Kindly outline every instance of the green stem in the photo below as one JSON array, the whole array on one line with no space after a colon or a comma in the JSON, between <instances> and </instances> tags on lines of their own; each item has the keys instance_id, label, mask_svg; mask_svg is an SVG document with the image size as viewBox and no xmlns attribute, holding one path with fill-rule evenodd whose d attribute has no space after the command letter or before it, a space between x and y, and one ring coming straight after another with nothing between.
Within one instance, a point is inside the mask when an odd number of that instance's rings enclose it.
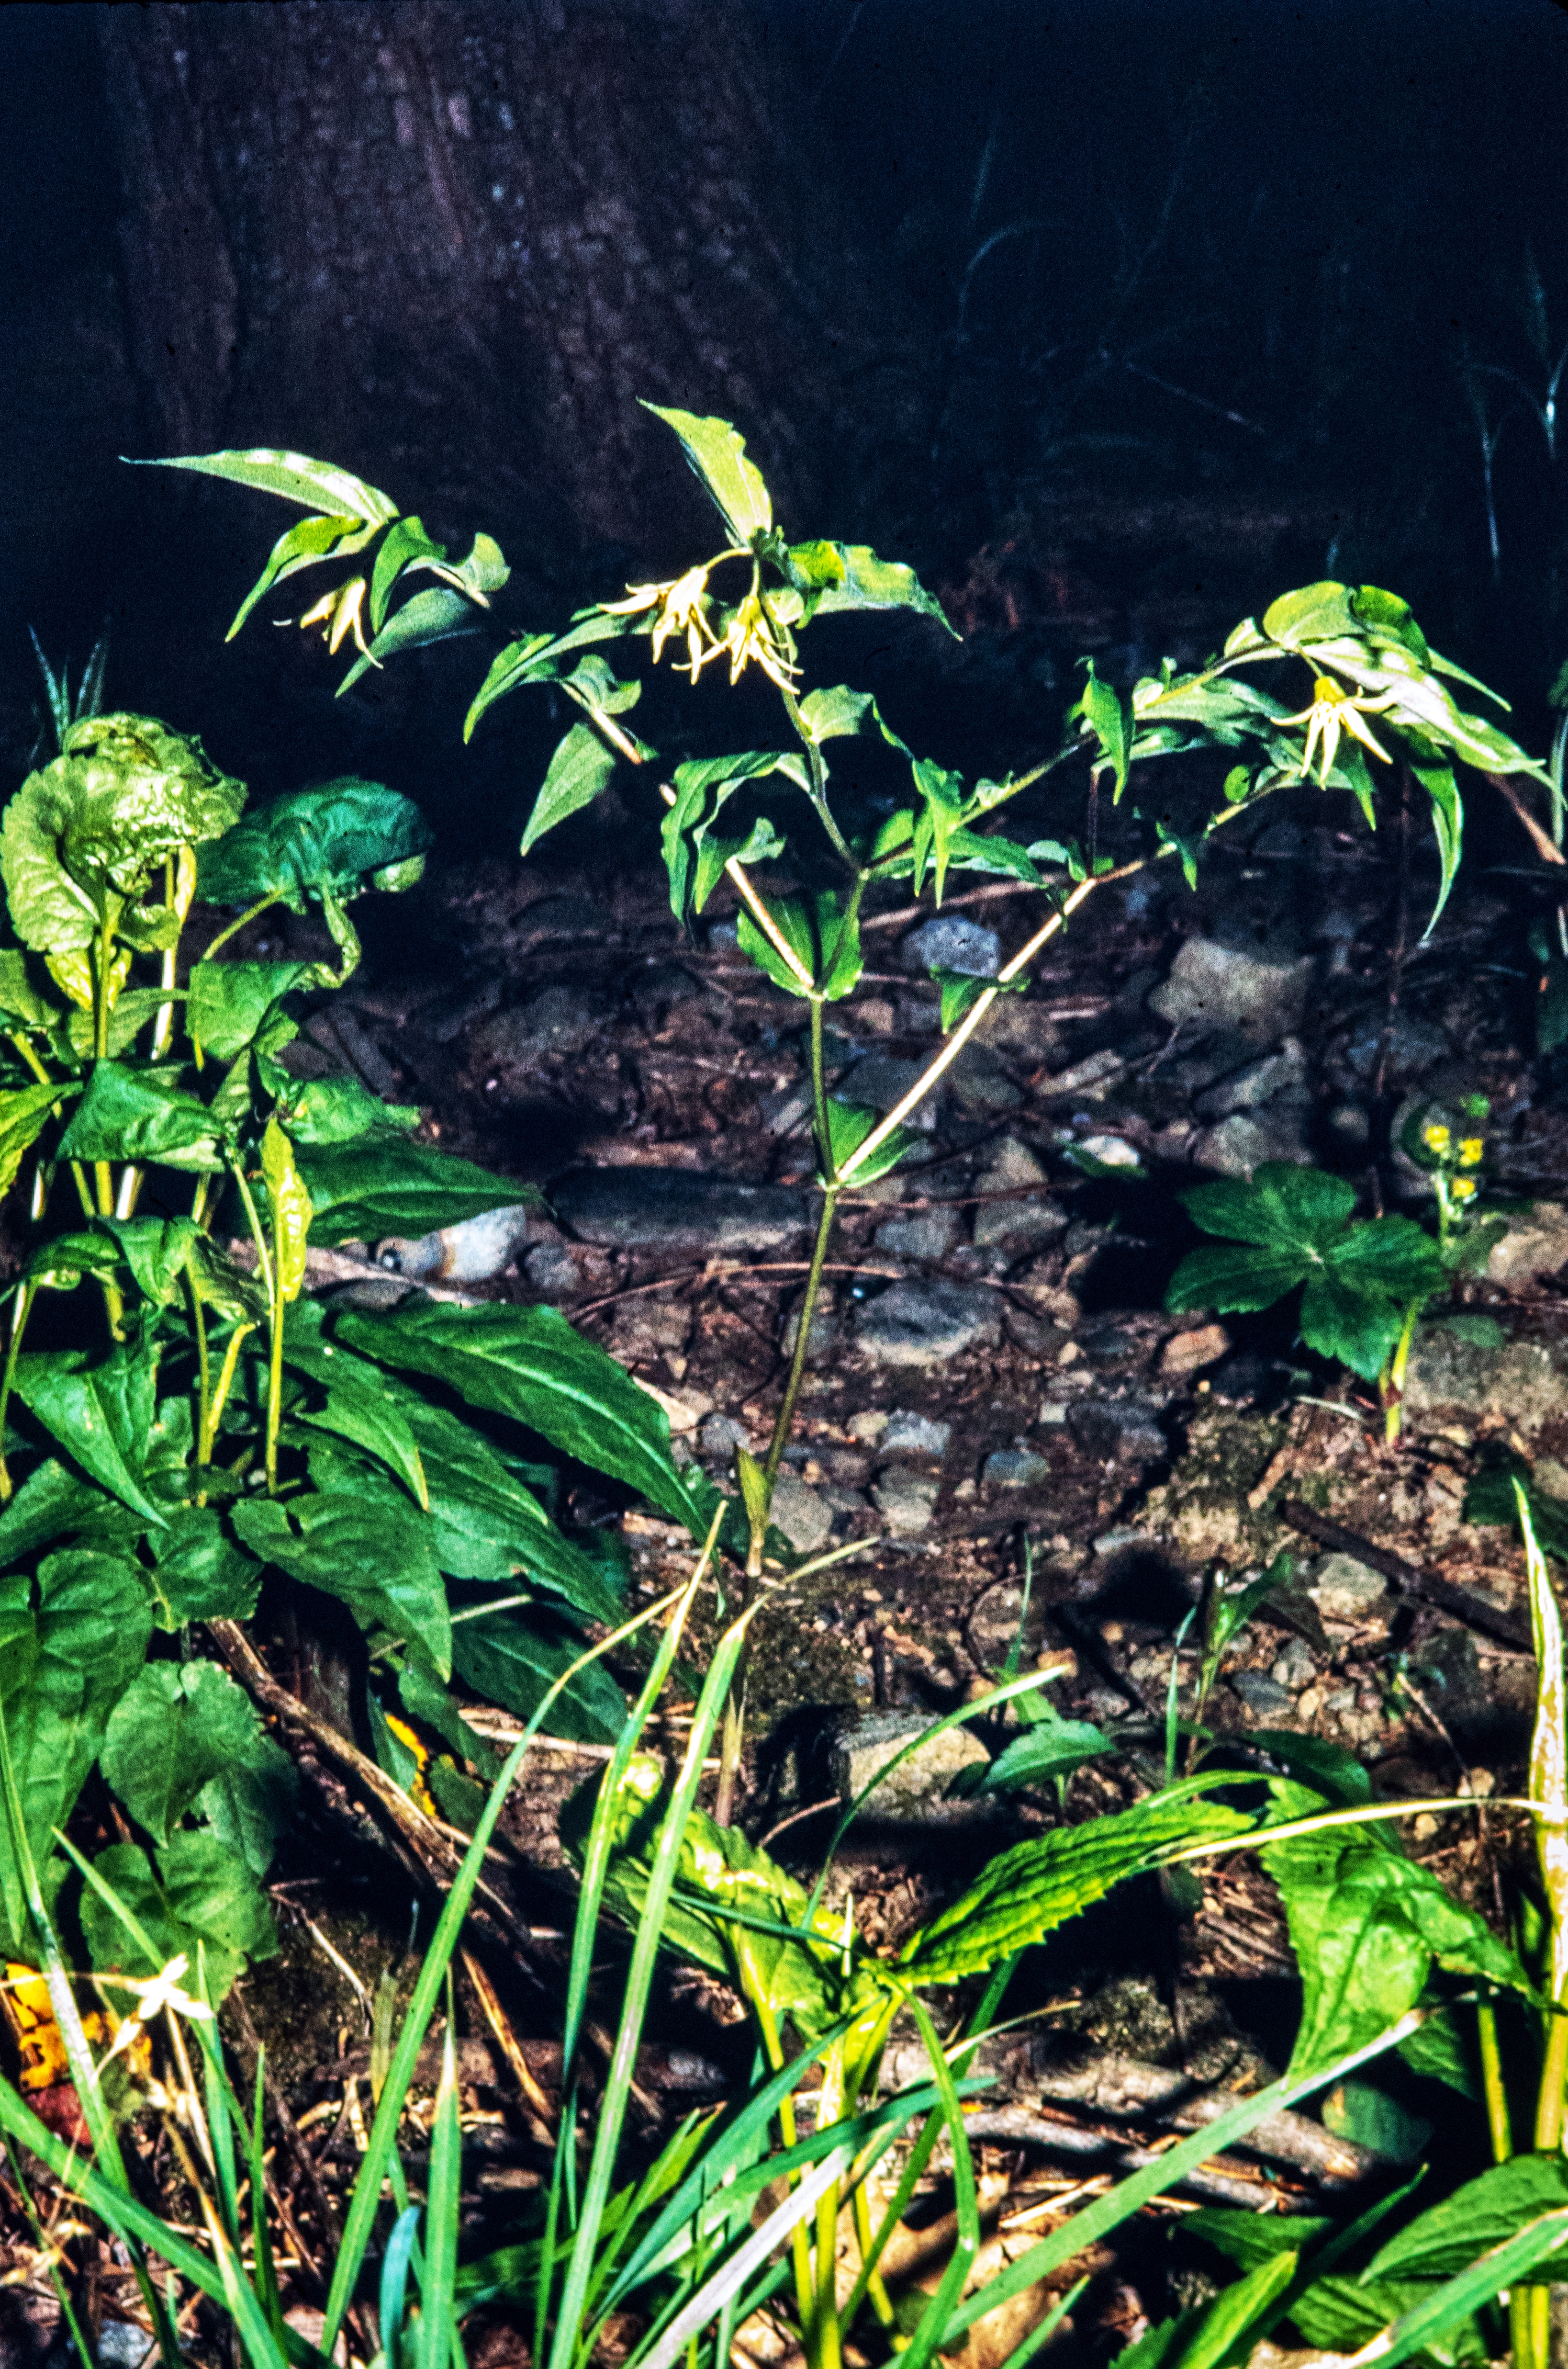
<instances>
[{"instance_id":1,"label":"green stem","mask_svg":"<svg viewBox=\"0 0 1568 2369\"><path fill-rule=\"evenodd\" d=\"M790 1367L764 1467L769 1496L775 1484L784 1448L788 1442L806 1363L812 1324L836 1210L838 1188L836 1182L826 1184L804 1293L797 1316L797 1333Z\"/></svg>"},{"instance_id":2,"label":"green stem","mask_svg":"<svg viewBox=\"0 0 1568 2369\"><path fill-rule=\"evenodd\" d=\"M240 1322L226 1345L224 1359L212 1395L205 1445L207 1453L198 1460L208 1463L211 1461L216 1436L243 1345L256 1328L252 1322Z\"/></svg>"},{"instance_id":3,"label":"green stem","mask_svg":"<svg viewBox=\"0 0 1568 2369\"><path fill-rule=\"evenodd\" d=\"M175 1007L172 1000L160 1006L156 1015L152 1046L152 1057L155 1061L166 1055L172 1040ZM165 990L172 992L176 984L177 936L176 943L164 951L159 983ZM165 862L165 907L174 910L176 906L176 869L175 858L169 857Z\"/></svg>"},{"instance_id":4,"label":"green stem","mask_svg":"<svg viewBox=\"0 0 1568 2369\"><path fill-rule=\"evenodd\" d=\"M1477 2005L1478 2039L1484 2100L1494 2164L1500 2164L1510 2159L1513 2153L1511 2124L1502 2065L1494 2005L1485 2000Z\"/></svg>"},{"instance_id":5,"label":"green stem","mask_svg":"<svg viewBox=\"0 0 1568 2369\"><path fill-rule=\"evenodd\" d=\"M24 1283L17 1287L15 1298L13 1317L3 1372L0 1372L0 1504L9 1500L13 1487L4 1450L6 1421L23 1336L38 1288L37 1284Z\"/></svg>"},{"instance_id":6,"label":"green stem","mask_svg":"<svg viewBox=\"0 0 1568 2369\"><path fill-rule=\"evenodd\" d=\"M1407 1368L1415 1331L1424 1300L1418 1298L1411 1302L1407 1310L1398 1342L1387 1370L1383 1392L1385 1413L1385 1441L1392 1446L1401 1435L1403 1393Z\"/></svg>"},{"instance_id":7,"label":"green stem","mask_svg":"<svg viewBox=\"0 0 1568 2369\"><path fill-rule=\"evenodd\" d=\"M267 1491L270 1497L277 1494L278 1436L280 1422L285 1315L283 1283L283 1249L280 1222L275 1196L273 1205L273 1276L269 1306L270 1343L266 1444Z\"/></svg>"},{"instance_id":8,"label":"green stem","mask_svg":"<svg viewBox=\"0 0 1568 2369\"><path fill-rule=\"evenodd\" d=\"M187 1266L184 1277L198 1358L199 1391L197 1435L199 1467L210 1464L211 1454L211 1400L210 1356L203 1309L191 1274Z\"/></svg>"},{"instance_id":9,"label":"green stem","mask_svg":"<svg viewBox=\"0 0 1568 2369\"><path fill-rule=\"evenodd\" d=\"M812 784L808 795L825 832L841 861L858 882L861 868L831 812L826 796L826 768L819 747L806 727L794 693L780 684L780 695L792 727L805 750Z\"/></svg>"},{"instance_id":10,"label":"green stem","mask_svg":"<svg viewBox=\"0 0 1568 2369\"><path fill-rule=\"evenodd\" d=\"M7 1032L10 1041L40 1083L52 1083L52 1080L24 1033L18 1030ZM91 1219L95 1212L84 1169L80 1161L73 1161L70 1164L78 1193L84 1216Z\"/></svg>"},{"instance_id":11,"label":"green stem","mask_svg":"<svg viewBox=\"0 0 1568 2369\"><path fill-rule=\"evenodd\" d=\"M276 890L263 897L222 930L209 944L200 957L202 961L210 960L219 949L261 913L280 900L284 891Z\"/></svg>"}]
</instances>

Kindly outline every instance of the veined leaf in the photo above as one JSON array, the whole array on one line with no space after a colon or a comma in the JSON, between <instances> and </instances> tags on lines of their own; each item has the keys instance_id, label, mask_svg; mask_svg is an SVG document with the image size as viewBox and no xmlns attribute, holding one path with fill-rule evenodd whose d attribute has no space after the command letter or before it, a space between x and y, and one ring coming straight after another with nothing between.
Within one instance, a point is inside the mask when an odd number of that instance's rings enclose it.
<instances>
[{"instance_id":1,"label":"veined leaf","mask_svg":"<svg viewBox=\"0 0 1568 2369\"><path fill-rule=\"evenodd\" d=\"M432 1552L428 1520L391 1481L332 1451L312 1450L311 1475L324 1483L313 1493L282 1501L242 1500L233 1507L233 1524L243 1543L258 1558L345 1602L363 1628L382 1625L399 1638L418 1640L443 1677L451 1672L451 1631L445 1587Z\"/></svg>"},{"instance_id":2,"label":"veined leaf","mask_svg":"<svg viewBox=\"0 0 1568 2369\"><path fill-rule=\"evenodd\" d=\"M152 1524L162 1526L165 1515L147 1493L142 1477L152 1415L152 1369L150 1360L119 1345L92 1367L79 1351L24 1352L17 1361L15 1388L19 1398L92 1479Z\"/></svg>"},{"instance_id":3,"label":"veined leaf","mask_svg":"<svg viewBox=\"0 0 1568 2369\"><path fill-rule=\"evenodd\" d=\"M572 1625L533 1606L499 1609L485 1617L460 1619L452 1630L452 1661L457 1673L481 1695L522 1719L531 1718L547 1692L584 1653L584 1640ZM625 1699L600 1662L595 1662L578 1675L551 1708L551 1719L558 1733L586 1742L619 1742L627 1716Z\"/></svg>"},{"instance_id":4,"label":"veined leaf","mask_svg":"<svg viewBox=\"0 0 1568 2369\"><path fill-rule=\"evenodd\" d=\"M348 1140L314 1143L302 1139L296 1146L297 1163L313 1206L312 1240L324 1246L357 1239L372 1242L389 1236L415 1237L523 1201L538 1201L537 1190L514 1179L503 1179L436 1146L408 1139L388 1128L385 1132L361 1134Z\"/></svg>"},{"instance_id":5,"label":"veined leaf","mask_svg":"<svg viewBox=\"0 0 1568 2369\"><path fill-rule=\"evenodd\" d=\"M267 448L256 448L129 464L182 468L277 495L304 507L338 516L350 515L369 524L384 525L399 516L395 505L382 493L344 469L298 453Z\"/></svg>"},{"instance_id":6,"label":"veined leaf","mask_svg":"<svg viewBox=\"0 0 1568 2369\"><path fill-rule=\"evenodd\" d=\"M419 1106L385 1104L369 1091L357 1077L344 1077L296 1082L288 1096L278 1104L278 1114L298 1147L319 1148L358 1141L368 1136L380 1134L406 1135L420 1123Z\"/></svg>"},{"instance_id":7,"label":"veined leaf","mask_svg":"<svg viewBox=\"0 0 1568 2369\"><path fill-rule=\"evenodd\" d=\"M858 735L873 727L886 742L913 761L913 753L882 717L874 696L843 685L814 689L800 702L801 719L812 740L820 747L831 738Z\"/></svg>"},{"instance_id":8,"label":"veined leaf","mask_svg":"<svg viewBox=\"0 0 1568 2369\"><path fill-rule=\"evenodd\" d=\"M103 1773L131 1816L160 1844L166 1843L211 1780L241 1767L291 1767L285 1753L267 1737L251 1699L216 1662L199 1661L145 1663L110 1713L102 1749Z\"/></svg>"},{"instance_id":9,"label":"veined leaf","mask_svg":"<svg viewBox=\"0 0 1568 2369\"><path fill-rule=\"evenodd\" d=\"M1097 741L1099 756L1092 770L1096 778L1106 770L1113 775L1113 801L1119 801L1127 783L1132 732L1132 705L1127 697L1097 676L1092 658L1086 661L1087 678L1083 693L1073 713L1081 717L1084 730Z\"/></svg>"},{"instance_id":10,"label":"veined leaf","mask_svg":"<svg viewBox=\"0 0 1568 2369\"><path fill-rule=\"evenodd\" d=\"M677 435L689 464L706 488L723 519L736 545L749 550L754 537L772 527L772 502L760 472L746 457L744 440L731 423L644 402L642 406L665 421Z\"/></svg>"},{"instance_id":11,"label":"veined leaf","mask_svg":"<svg viewBox=\"0 0 1568 2369\"><path fill-rule=\"evenodd\" d=\"M165 1068L136 1069L106 1059L97 1063L76 1109L61 1139L61 1157L84 1162L134 1161L210 1172L222 1166L219 1131L209 1107L179 1089L176 1077Z\"/></svg>"},{"instance_id":12,"label":"veined leaf","mask_svg":"<svg viewBox=\"0 0 1568 2369\"><path fill-rule=\"evenodd\" d=\"M360 894L371 874L424 854L433 841L430 828L413 802L381 784L349 775L277 797L254 812L199 858L199 893L209 903L244 906L276 894L295 911L303 911L306 898L346 898Z\"/></svg>"},{"instance_id":13,"label":"veined leaf","mask_svg":"<svg viewBox=\"0 0 1568 2369\"><path fill-rule=\"evenodd\" d=\"M861 1145L881 1122L882 1114L829 1097L826 1104L835 1166L841 1175ZM923 1145L924 1139L916 1130L901 1125L893 1128L864 1162L854 1166L854 1183L857 1188L871 1184L891 1172L899 1162Z\"/></svg>"},{"instance_id":14,"label":"veined leaf","mask_svg":"<svg viewBox=\"0 0 1568 2369\"><path fill-rule=\"evenodd\" d=\"M377 523L366 523L354 516L311 516L288 530L276 544L259 578L243 602L224 638L232 642L258 603L274 584L328 558L350 556L366 547L379 531Z\"/></svg>"},{"instance_id":15,"label":"veined leaf","mask_svg":"<svg viewBox=\"0 0 1568 2369\"><path fill-rule=\"evenodd\" d=\"M9 1189L19 1170L24 1157L45 1126L51 1110L63 1101L74 1097L80 1088L72 1081L59 1084L34 1084L0 1093L0 1194Z\"/></svg>"},{"instance_id":16,"label":"veined leaf","mask_svg":"<svg viewBox=\"0 0 1568 2369\"><path fill-rule=\"evenodd\" d=\"M118 1916L90 1885L84 1893L81 1906L83 1927L95 1963L131 1968L140 1978L154 1974L182 1951L194 1963L199 1951L212 2001L219 2002L247 1963L277 1954L278 1942L269 1903L257 1880L229 1840L213 1832L178 1832L158 1854L156 1876L145 1853L135 1844L115 1845L97 1856L93 1871L124 1903L153 1946L150 1956L131 1938Z\"/></svg>"},{"instance_id":17,"label":"veined leaf","mask_svg":"<svg viewBox=\"0 0 1568 2369\"><path fill-rule=\"evenodd\" d=\"M619 1478L700 1535L700 1518L670 1451L667 1417L608 1354L584 1340L555 1309L514 1309L496 1305L462 1309L426 1302L374 1317L350 1312L338 1319L337 1333L347 1345L394 1368L413 1368L440 1380L472 1405L498 1413L539 1433L560 1450Z\"/></svg>"},{"instance_id":18,"label":"veined leaf","mask_svg":"<svg viewBox=\"0 0 1568 2369\"><path fill-rule=\"evenodd\" d=\"M993 1860L970 1889L912 1938L897 1963L901 1979L913 1985L949 1984L988 1970L1014 1951L1037 1943L1124 1881L1157 1863L1163 1855L1180 1845L1248 1831L1254 1822L1241 1814L1195 1794L1165 1794L1153 1796L1131 1809L1018 1844Z\"/></svg>"},{"instance_id":19,"label":"veined leaf","mask_svg":"<svg viewBox=\"0 0 1568 2369\"><path fill-rule=\"evenodd\" d=\"M608 785L616 767L617 756L590 724L574 724L555 750L520 842L519 854L524 856L545 833L596 799Z\"/></svg>"},{"instance_id":20,"label":"veined leaf","mask_svg":"<svg viewBox=\"0 0 1568 2369\"><path fill-rule=\"evenodd\" d=\"M1506 2241L1544 2214L1568 2210L1568 2165L1561 2154L1520 2155L1486 2171L1422 2214L1385 2244L1366 2269L1366 2280L1445 2278L1470 2266L1479 2253Z\"/></svg>"},{"instance_id":21,"label":"veined leaf","mask_svg":"<svg viewBox=\"0 0 1568 2369\"><path fill-rule=\"evenodd\" d=\"M870 547L818 540L789 547L790 569L817 615L903 608L934 618L955 638L960 638L936 599L920 583L913 569L903 563L884 562Z\"/></svg>"},{"instance_id":22,"label":"veined leaf","mask_svg":"<svg viewBox=\"0 0 1568 2369\"><path fill-rule=\"evenodd\" d=\"M190 969L186 1017L191 1036L220 1061L231 1061L252 1042L280 999L308 980L312 967L303 962L210 962L197 961Z\"/></svg>"}]
</instances>

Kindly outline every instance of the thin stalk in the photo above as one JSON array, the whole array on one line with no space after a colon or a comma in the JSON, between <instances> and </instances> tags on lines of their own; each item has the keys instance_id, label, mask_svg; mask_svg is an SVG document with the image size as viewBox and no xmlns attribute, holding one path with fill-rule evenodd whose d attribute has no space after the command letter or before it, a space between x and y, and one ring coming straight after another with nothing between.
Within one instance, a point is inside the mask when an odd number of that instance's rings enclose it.
<instances>
[{"instance_id":1,"label":"thin stalk","mask_svg":"<svg viewBox=\"0 0 1568 2369\"><path fill-rule=\"evenodd\" d=\"M283 1288L283 1249L280 1214L274 1196L273 1211L274 1257L270 1310L270 1338L266 1441L267 1490L269 1497L277 1494L278 1435L280 1420L285 1318L286 1312Z\"/></svg>"},{"instance_id":2,"label":"thin stalk","mask_svg":"<svg viewBox=\"0 0 1568 2369\"><path fill-rule=\"evenodd\" d=\"M54 1082L24 1033L17 1030L7 1032L10 1042L40 1084ZM80 1199L84 1216L91 1219L95 1211L85 1172L80 1161L73 1161L70 1164Z\"/></svg>"},{"instance_id":3,"label":"thin stalk","mask_svg":"<svg viewBox=\"0 0 1568 2369\"><path fill-rule=\"evenodd\" d=\"M280 889L267 894L227 926L209 944L200 958L204 961L210 960L219 949L262 912L279 901L283 894Z\"/></svg>"},{"instance_id":4,"label":"thin stalk","mask_svg":"<svg viewBox=\"0 0 1568 2369\"><path fill-rule=\"evenodd\" d=\"M203 1309L190 1272L187 1266L184 1278L198 1359L199 1387L197 1434L199 1464L210 1463L211 1449L210 1422L211 1400L210 1355Z\"/></svg>"},{"instance_id":5,"label":"thin stalk","mask_svg":"<svg viewBox=\"0 0 1568 2369\"><path fill-rule=\"evenodd\" d=\"M1477 2023L1480 2061L1489 2134L1495 2165L1509 2160L1513 2154L1511 2122L1502 2066L1494 2004L1484 2000L1477 2005Z\"/></svg>"},{"instance_id":6,"label":"thin stalk","mask_svg":"<svg viewBox=\"0 0 1568 2369\"><path fill-rule=\"evenodd\" d=\"M791 726L805 750L812 781L810 800L836 854L855 877L860 877L860 868L829 807L826 795L826 769L818 745L806 727L795 695L787 686L779 685L780 696Z\"/></svg>"},{"instance_id":7,"label":"thin stalk","mask_svg":"<svg viewBox=\"0 0 1568 2369\"><path fill-rule=\"evenodd\" d=\"M791 2254L798 2312L803 2336L809 2347L814 2315L813 2282L810 2243L803 2222L797 2222L791 2233ZM775 2017L765 1994L757 1991L751 2000L771 2072L782 2071L784 2055ZM793 2097L787 2095L778 2101L779 2130L786 2149L791 2149L799 2143Z\"/></svg>"},{"instance_id":8,"label":"thin stalk","mask_svg":"<svg viewBox=\"0 0 1568 2369\"><path fill-rule=\"evenodd\" d=\"M763 1470L770 1496L792 1424L806 1362L812 1323L836 1211L838 1187L835 1182L825 1186L806 1286L797 1318L797 1333L789 1374Z\"/></svg>"},{"instance_id":9,"label":"thin stalk","mask_svg":"<svg viewBox=\"0 0 1568 2369\"><path fill-rule=\"evenodd\" d=\"M1398 1341L1387 1369L1382 1390L1385 1422L1385 1442L1392 1446L1401 1436L1403 1405L1407 1368L1416 1324L1424 1300L1416 1298L1408 1306Z\"/></svg>"},{"instance_id":10,"label":"thin stalk","mask_svg":"<svg viewBox=\"0 0 1568 2369\"><path fill-rule=\"evenodd\" d=\"M0 1374L0 1504L9 1500L14 1489L4 1451L6 1421L23 1336L39 1286L34 1283L23 1283L17 1287L14 1300L14 1311L4 1367Z\"/></svg>"},{"instance_id":11,"label":"thin stalk","mask_svg":"<svg viewBox=\"0 0 1568 2369\"><path fill-rule=\"evenodd\" d=\"M156 1015L152 1046L152 1058L156 1061L167 1053L172 1040L175 1007L172 1000L161 1005ZM160 986L172 995L176 982L177 938L176 944L165 950L161 962ZM165 902L167 909L174 910L176 905L176 872L175 859L169 856L165 863Z\"/></svg>"}]
</instances>

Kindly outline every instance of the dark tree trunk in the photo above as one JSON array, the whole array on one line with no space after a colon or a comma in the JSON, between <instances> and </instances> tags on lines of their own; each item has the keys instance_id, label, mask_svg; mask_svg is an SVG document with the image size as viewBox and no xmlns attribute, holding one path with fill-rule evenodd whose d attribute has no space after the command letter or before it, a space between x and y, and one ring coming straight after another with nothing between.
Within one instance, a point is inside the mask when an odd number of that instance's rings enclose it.
<instances>
[{"instance_id":1,"label":"dark tree trunk","mask_svg":"<svg viewBox=\"0 0 1568 2369\"><path fill-rule=\"evenodd\" d=\"M165 452L256 443L314 451L357 469L440 531L492 524L540 593L624 546L627 563L663 563L685 552L683 472L664 432L635 407L637 396L734 418L772 479L786 525L799 532L863 531L922 440L919 346L811 161L808 108L760 8L693 0L242 0L240 5L104 10L107 75L122 148L124 264L135 362Z\"/></svg>"}]
</instances>

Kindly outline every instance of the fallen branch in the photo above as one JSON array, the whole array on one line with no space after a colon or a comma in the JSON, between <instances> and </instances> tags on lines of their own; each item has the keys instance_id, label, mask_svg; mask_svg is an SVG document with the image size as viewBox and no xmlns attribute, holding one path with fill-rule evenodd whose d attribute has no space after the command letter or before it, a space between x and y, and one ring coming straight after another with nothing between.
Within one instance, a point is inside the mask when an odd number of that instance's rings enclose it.
<instances>
[{"instance_id":1,"label":"fallen branch","mask_svg":"<svg viewBox=\"0 0 1568 2369\"><path fill-rule=\"evenodd\" d=\"M1393 1551L1381 1547L1294 1499L1284 1500L1278 1507L1280 1516L1289 1526L1329 1550L1346 1553L1383 1575L1402 1593L1441 1611L1506 1645L1533 1655L1533 1641L1528 1621L1494 1606L1474 1592L1425 1572Z\"/></svg>"}]
</instances>

